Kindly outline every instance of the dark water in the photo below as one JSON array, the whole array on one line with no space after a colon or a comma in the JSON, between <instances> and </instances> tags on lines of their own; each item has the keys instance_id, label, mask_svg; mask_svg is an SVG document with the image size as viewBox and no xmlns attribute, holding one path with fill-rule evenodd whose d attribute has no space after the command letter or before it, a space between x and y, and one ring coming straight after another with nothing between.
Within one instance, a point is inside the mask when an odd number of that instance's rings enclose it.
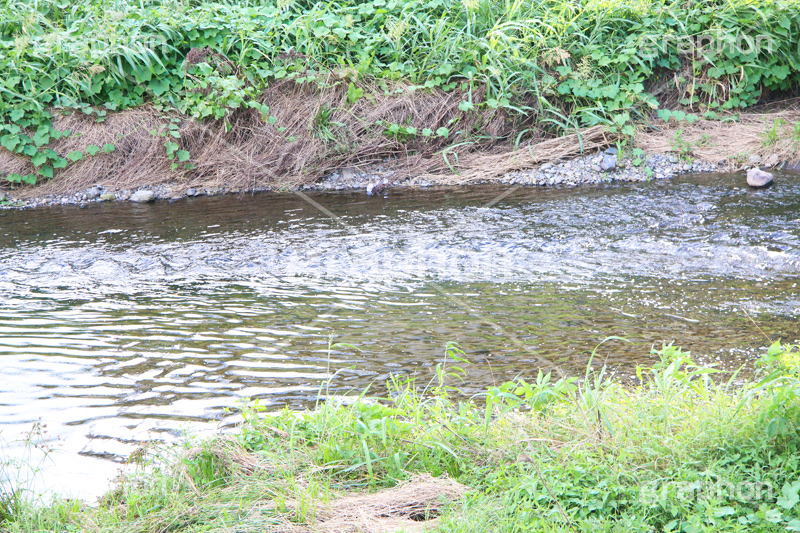
<instances>
[{"instance_id":1,"label":"dark water","mask_svg":"<svg viewBox=\"0 0 800 533\"><path fill-rule=\"evenodd\" d=\"M169 205L98 205L83 209L67 207L0 212L0 437L9 442L41 418L59 447L45 471L46 485L76 495L95 495L135 448L149 439L176 440L186 430L213 429L236 418L223 412L243 397L258 397L265 405L301 407L314 401L322 381L336 373L331 388L336 393L384 382L391 373L416 374L426 381L450 341L459 343L469 359L466 394L518 375L529 376L542 368L582 374L592 349L607 336L619 335L633 342L608 342L599 349L600 357L623 374L650 360L650 345L674 341L705 361L719 361L730 368L753 360L769 338L798 339L800 303L800 177L783 174L771 190L749 191L740 175L685 177L675 181L562 189L519 189L495 202L506 189L489 187L460 190L393 191L385 198L353 193L311 195L312 202L291 194L193 199ZM358 347L328 348L337 341Z\"/></svg>"}]
</instances>

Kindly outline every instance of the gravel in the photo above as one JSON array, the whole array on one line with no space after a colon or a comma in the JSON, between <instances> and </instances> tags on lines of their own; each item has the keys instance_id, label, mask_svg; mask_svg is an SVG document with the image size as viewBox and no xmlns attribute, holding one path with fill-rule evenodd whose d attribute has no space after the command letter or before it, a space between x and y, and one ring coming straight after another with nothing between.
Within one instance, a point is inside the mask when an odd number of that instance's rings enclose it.
<instances>
[{"instance_id":1,"label":"gravel","mask_svg":"<svg viewBox=\"0 0 800 533\"><path fill-rule=\"evenodd\" d=\"M529 186L569 186L604 183L615 181L635 182L669 178L688 172L698 173L720 171L717 163L683 161L674 155L656 154L637 160L635 166L629 157L619 162L616 148L609 149L567 161L545 163L536 168L508 173L498 178L481 182ZM222 188L188 188L181 184L162 184L135 190L111 190L98 185L70 195L46 196L25 200L14 199L8 192L4 200L0 200L0 208L28 208L57 205L77 205L83 207L95 203L118 201L153 201L164 200L172 202L188 197L208 196L230 193L266 191L266 187L245 191ZM425 188L439 185L436 181L420 177L398 179L389 165L377 165L365 171L350 168L334 172L315 183L301 186L301 190L327 191L360 190L370 194L381 194L391 187Z\"/></svg>"}]
</instances>

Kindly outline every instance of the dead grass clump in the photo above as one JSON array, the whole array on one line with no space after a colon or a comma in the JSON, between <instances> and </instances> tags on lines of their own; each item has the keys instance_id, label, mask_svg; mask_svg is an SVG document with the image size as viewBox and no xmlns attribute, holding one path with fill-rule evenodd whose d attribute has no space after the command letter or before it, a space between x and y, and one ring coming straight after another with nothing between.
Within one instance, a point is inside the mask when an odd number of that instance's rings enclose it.
<instances>
[{"instance_id":1,"label":"dead grass clump","mask_svg":"<svg viewBox=\"0 0 800 533\"><path fill-rule=\"evenodd\" d=\"M456 165L457 175L441 164L434 166L426 177L434 180L438 183L461 184L492 179L510 172L531 168L542 163L576 157L586 152L606 147L616 140L617 136L607 132L605 126L595 126L576 133L526 145L518 150L508 150L492 154L476 152L460 159L460 163Z\"/></svg>"},{"instance_id":2,"label":"dead grass clump","mask_svg":"<svg viewBox=\"0 0 800 533\"><path fill-rule=\"evenodd\" d=\"M317 516L317 523L313 530L329 533L382 533L388 531L425 531L435 526L435 518L439 516L447 505L460 499L469 488L446 477L436 478L424 473L415 477L411 480L396 487L371 494L347 496L332 502L328 508L320 510Z\"/></svg>"},{"instance_id":3,"label":"dead grass clump","mask_svg":"<svg viewBox=\"0 0 800 533\"><path fill-rule=\"evenodd\" d=\"M114 152L88 156L56 172L55 178L35 187L15 191L18 197L73 193L97 184L112 190L131 189L171 182L179 188L201 187L247 190L261 187L281 189L311 182L337 169L365 167L380 164L390 169L395 180L418 175L432 176L464 182L486 179L539 162L571 156L609 141L601 128L513 150L509 142L519 130L530 129L532 117L513 120L502 110L481 108L482 89L469 95L458 91L417 90L400 83L388 89L360 83L364 95L353 102L348 96L348 81L330 72L327 88L309 83L282 82L269 88L259 100L269 107L274 125L255 109L239 110L230 117L228 127L220 121L202 123L184 118L180 123L180 148L189 151L194 169L173 168L165 153L164 140L177 141L165 136L171 119L149 106L112 114L102 123L79 113L56 116L55 128L62 131L69 129L73 134L49 144L62 157L73 151L85 152L88 145L115 144ZM26 174L34 170L29 161L0 149L0 174ZM470 99L476 108L463 111L458 105ZM392 124L401 127L400 132L390 130Z\"/></svg>"},{"instance_id":4,"label":"dead grass clump","mask_svg":"<svg viewBox=\"0 0 800 533\"><path fill-rule=\"evenodd\" d=\"M237 476L250 476L259 471L269 471L271 467L265 464L258 456L247 451L232 438L220 438L215 440L208 445L189 449L181 461L177 463L175 475L183 480L199 494L198 484L215 486L221 484L226 484Z\"/></svg>"},{"instance_id":5,"label":"dead grass clump","mask_svg":"<svg viewBox=\"0 0 800 533\"><path fill-rule=\"evenodd\" d=\"M638 134L635 139L635 145L647 152L664 153L685 151L694 158L711 162L727 161L729 169L744 169L748 164L750 156L759 155L766 166L773 166L781 162L792 162L800 160L800 98L783 103L778 111L766 106L756 112L742 113L737 121L701 120L691 124L657 121L654 130Z\"/></svg>"}]
</instances>

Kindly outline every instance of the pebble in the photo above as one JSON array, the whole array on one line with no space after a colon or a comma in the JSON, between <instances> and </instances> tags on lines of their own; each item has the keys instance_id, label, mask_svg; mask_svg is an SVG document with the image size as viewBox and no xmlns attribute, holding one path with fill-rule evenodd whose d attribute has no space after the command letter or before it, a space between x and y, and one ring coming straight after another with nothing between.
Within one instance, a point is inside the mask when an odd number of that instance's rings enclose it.
<instances>
[{"instance_id":1,"label":"pebble","mask_svg":"<svg viewBox=\"0 0 800 533\"><path fill-rule=\"evenodd\" d=\"M130 196L129 199L131 202L140 203L147 203L155 200L155 194L153 191L147 190L142 189L142 190L137 191Z\"/></svg>"},{"instance_id":2,"label":"pebble","mask_svg":"<svg viewBox=\"0 0 800 533\"><path fill-rule=\"evenodd\" d=\"M718 164L698 161L690 163L681 160L674 154L654 154L636 157L641 161L635 165L631 163L632 158L618 159L619 154L614 147L570 160L546 161L537 168L511 172L497 178L483 180L474 183L496 183L526 186L569 186L624 181L632 182L671 178L686 172L714 172L719 170ZM47 196L24 201L7 197L6 201L0 204L0 208L27 208L50 205L74 204L83 206L106 201L125 200L150 202L156 199L175 201L188 196L214 195L230 193L233 189L188 187L183 191L184 184L175 183L156 185L139 191L121 190L111 191L99 184L74 194ZM302 190L330 191L349 190L362 190L374 194L383 193L388 187L407 187L424 188L436 186L437 182L420 176L400 179L387 161L364 170L349 168L333 172L317 182L300 186ZM258 187L243 192L262 192L270 189L266 187ZM774 158L766 158L765 163L772 163ZM727 160L722 160L719 165L727 164Z\"/></svg>"}]
</instances>

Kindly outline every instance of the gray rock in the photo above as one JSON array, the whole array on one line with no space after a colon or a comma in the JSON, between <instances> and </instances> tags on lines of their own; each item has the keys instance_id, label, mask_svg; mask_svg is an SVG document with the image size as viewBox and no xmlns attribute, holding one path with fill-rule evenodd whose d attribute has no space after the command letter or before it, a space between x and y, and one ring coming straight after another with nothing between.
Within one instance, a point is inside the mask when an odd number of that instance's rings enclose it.
<instances>
[{"instance_id":1,"label":"gray rock","mask_svg":"<svg viewBox=\"0 0 800 533\"><path fill-rule=\"evenodd\" d=\"M757 155L751 155L749 159L749 164L755 166L757 166L761 164L762 160L761 156Z\"/></svg>"},{"instance_id":2,"label":"gray rock","mask_svg":"<svg viewBox=\"0 0 800 533\"><path fill-rule=\"evenodd\" d=\"M758 188L759 187L763 187L769 185L773 180L773 174L763 171L756 167L747 170L747 184L752 187Z\"/></svg>"},{"instance_id":3,"label":"gray rock","mask_svg":"<svg viewBox=\"0 0 800 533\"><path fill-rule=\"evenodd\" d=\"M542 165L541 164L540 170L545 171L550 169L554 167L553 166L551 163L546 163Z\"/></svg>"},{"instance_id":4,"label":"gray rock","mask_svg":"<svg viewBox=\"0 0 800 533\"><path fill-rule=\"evenodd\" d=\"M679 158L677 156L673 155L669 155L668 157L668 161L673 164L677 164L679 162Z\"/></svg>"},{"instance_id":5,"label":"gray rock","mask_svg":"<svg viewBox=\"0 0 800 533\"><path fill-rule=\"evenodd\" d=\"M97 187L92 187L86 191L84 196L88 199L94 199L100 197L102 193L100 189Z\"/></svg>"},{"instance_id":6,"label":"gray rock","mask_svg":"<svg viewBox=\"0 0 800 533\"><path fill-rule=\"evenodd\" d=\"M618 151L617 148L611 147L607 149L606 149L604 153L608 155L614 156L617 155Z\"/></svg>"},{"instance_id":7,"label":"gray rock","mask_svg":"<svg viewBox=\"0 0 800 533\"><path fill-rule=\"evenodd\" d=\"M140 203L145 203L154 201L155 195L153 191L147 190L139 190L132 194L129 199L133 202Z\"/></svg>"},{"instance_id":8,"label":"gray rock","mask_svg":"<svg viewBox=\"0 0 800 533\"><path fill-rule=\"evenodd\" d=\"M601 170L607 172L615 169L617 164L615 156L611 155L605 155L600 165Z\"/></svg>"}]
</instances>

